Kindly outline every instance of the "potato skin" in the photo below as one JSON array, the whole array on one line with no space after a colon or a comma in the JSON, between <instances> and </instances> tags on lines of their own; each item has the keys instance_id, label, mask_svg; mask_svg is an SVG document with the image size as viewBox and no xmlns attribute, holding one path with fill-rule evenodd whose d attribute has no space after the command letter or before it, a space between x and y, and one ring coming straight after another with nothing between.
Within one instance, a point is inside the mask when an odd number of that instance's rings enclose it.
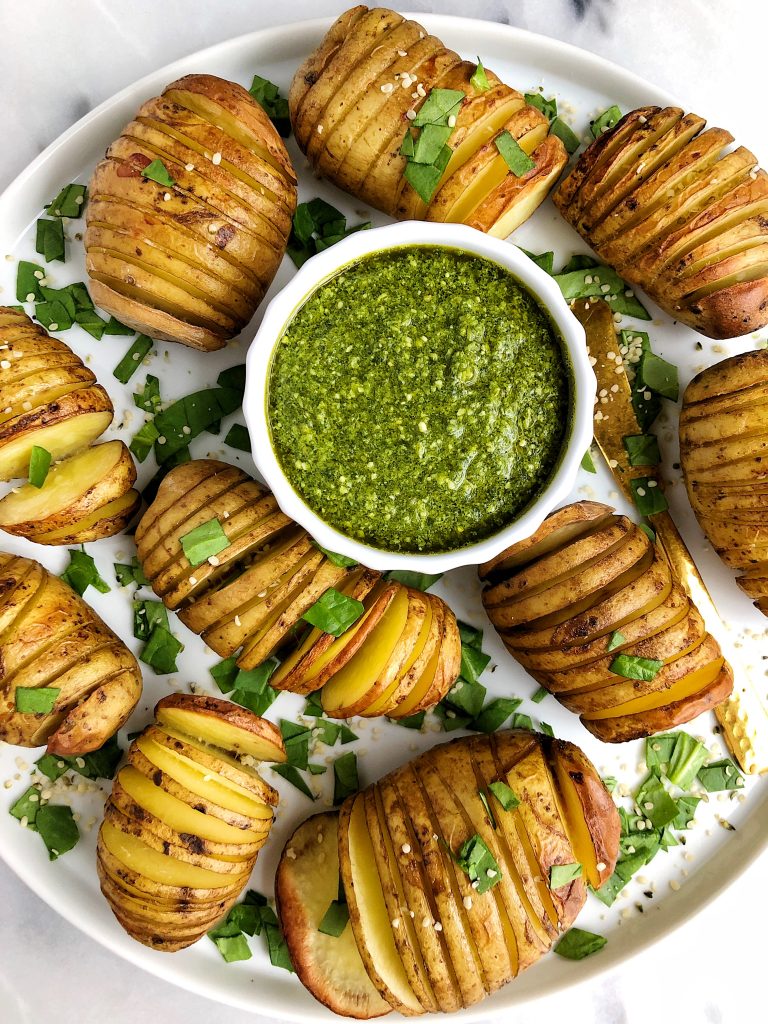
<instances>
[{"instance_id":1,"label":"potato skin","mask_svg":"<svg viewBox=\"0 0 768 1024\"><path fill-rule=\"evenodd\" d=\"M757 159L743 147L732 153L724 153L733 136L717 128L702 132L704 120L677 108L648 107L629 112L611 129L590 145L552 197L556 207L601 258L629 283L645 290L672 318L711 338L732 338L758 330L768 322L768 177L757 165ZM735 219L754 218L753 238L733 251L730 231ZM662 123L669 128L651 147L653 123ZM603 184L611 174L611 185Z\"/></svg>"},{"instance_id":2,"label":"potato skin","mask_svg":"<svg viewBox=\"0 0 768 1024\"><path fill-rule=\"evenodd\" d=\"M265 111L242 86L210 75L189 75L168 85L161 96L147 101L95 169L88 192L96 199L86 210L86 262L93 302L136 330L162 340L175 341L205 352L222 347L248 323L270 284L283 257L296 204L296 177L283 143ZM144 177L142 171L156 159L161 159L174 184L164 185Z\"/></svg>"},{"instance_id":3,"label":"potato skin","mask_svg":"<svg viewBox=\"0 0 768 1024\"><path fill-rule=\"evenodd\" d=\"M689 500L701 527L715 550L727 565L744 573L736 580L764 614L768 614L768 587L765 582L768 569L768 466L765 456L765 437L768 427L765 411L768 400L768 350L755 350L725 359L696 375L684 392L680 423L680 450L681 466Z\"/></svg>"},{"instance_id":4,"label":"potato skin","mask_svg":"<svg viewBox=\"0 0 768 1024\"><path fill-rule=\"evenodd\" d=\"M50 753L72 756L98 749L124 724L139 700L143 682L136 660L124 644L71 588L30 559L0 553L0 612L3 630L0 646L0 739L27 747L47 742ZM59 687L60 691L51 714L23 714L15 709L16 686Z\"/></svg>"}]
</instances>

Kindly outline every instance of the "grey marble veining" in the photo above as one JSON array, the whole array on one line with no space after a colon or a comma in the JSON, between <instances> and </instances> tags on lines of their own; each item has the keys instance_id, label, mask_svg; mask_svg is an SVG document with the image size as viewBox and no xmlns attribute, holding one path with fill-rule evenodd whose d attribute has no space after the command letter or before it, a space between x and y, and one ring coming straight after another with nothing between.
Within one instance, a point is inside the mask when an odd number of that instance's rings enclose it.
<instances>
[{"instance_id":1,"label":"grey marble veining","mask_svg":"<svg viewBox=\"0 0 768 1024\"><path fill-rule=\"evenodd\" d=\"M333 0L111 0L0 0L0 60L4 101L1 108L0 189L9 183L50 141L99 102L146 73L194 50L260 27L339 13L347 5ZM562 39L619 63L665 88L711 120L727 125L742 141L766 155L768 148L763 111L768 6L764 0L485 0L477 2L411 0L400 9L470 16L515 25ZM652 1012L688 1024L725 1024L763 1019L765 893L760 884L768 868L765 856L740 881L687 926L605 978L504 1016L505 1024L538 1024L559 1018L577 1024L644 1024ZM268 1020L228 1009L183 992L123 962L62 920L0 864L0 1021L4 1024L150 1024L252 1024Z\"/></svg>"}]
</instances>

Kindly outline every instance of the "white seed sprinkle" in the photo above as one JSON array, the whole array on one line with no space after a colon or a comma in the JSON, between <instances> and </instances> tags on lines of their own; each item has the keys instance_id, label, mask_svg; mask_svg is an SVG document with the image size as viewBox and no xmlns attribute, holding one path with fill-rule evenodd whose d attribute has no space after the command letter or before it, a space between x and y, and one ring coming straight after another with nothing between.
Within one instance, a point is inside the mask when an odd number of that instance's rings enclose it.
<instances>
[{"instance_id":1,"label":"white seed sprinkle","mask_svg":"<svg viewBox=\"0 0 768 1024\"><path fill-rule=\"evenodd\" d=\"M607 866L605 862L600 861L596 865L596 869L601 872L601 871L605 870L606 866Z\"/></svg>"},{"instance_id":2,"label":"white seed sprinkle","mask_svg":"<svg viewBox=\"0 0 768 1024\"><path fill-rule=\"evenodd\" d=\"M388 94L393 92L395 87L393 83L386 83L382 85L381 84L380 89L382 93Z\"/></svg>"},{"instance_id":3,"label":"white seed sprinkle","mask_svg":"<svg viewBox=\"0 0 768 1024\"><path fill-rule=\"evenodd\" d=\"M4 360L0 361L0 368L5 369L9 369L11 365L10 361L8 360Z\"/></svg>"},{"instance_id":4,"label":"white seed sprinkle","mask_svg":"<svg viewBox=\"0 0 768 1024\"><path fill-rule=\"evenodd\" d=\"M198 581L197 581L196 577L192 576L188 577L188 582L190 586L196 586Z\"/></svg>"},{"instance_id":5,"label":"white seed sprinkle","mask_svg":"<svg viewBox=\"0 0 768 1024\"><path fill-rule=\"evenodd\" d=\"M222 154L219 152L217 152L212 155L211 162L215 165L220 165L222 158Z\"/></svg>"},{"instance_id":6,"label":"white seed sprinkle","mask_svg":"<svg viewBox=\"0 0 768 1024\"><path fill-rule=\"evenodd\" d=\"M472 908L473 904L472 896L465 896L463 899L464 908L468 910Z\"/></svg>"},{"instance_id":7,"label":"white seed sprinkle","mask_svg":"<svg viewBox=\"0 0 768 1024\"><path fill-rule=\"evenodd\" d=\"M391 920L391 926L395 929L399 929L400 927L401 922L399 918L395 918Z\"/></svg>"},{"instance_id":8,"label":"white seed sprinkle","mask_svg":"<svg viewBox=\"0 0 768 1024\"><path fill-rule=\"evenodd\" d=\"M34 292L31 292L27 294L26 299L27 302L34 302L36 297Z\"/></svg>"},{"instance_id":9,"label":"white seed sprinkle","mask_svg":"<svg viewBox=\"0 0 768 1024\"><path fill-rule=\"evenodd\" d=\"M190 172L194 170L195 168L193 163L188 163L185 165L185 169Z\"/></svg>"},{"instance_id":10,"label":"white seed sprinkle","mask_svg":"<svg viewBox=\"0 0 768 1024\"><path fill-rule=\"evenodd\" d=\"M671 890L676 892L680 890L681 887L679 882L674 879L670 881L669 886Z\"/></svg>"},{"instance_id":11,"label":"white seed sprinkle","mask_svg":"<svg viewBox=\"0 0 768 1024\"><path fill-rule=\"evenodd\" d=\"M324 127L322 124L318 124L316 130L318 135L322 135L323 131L324 131Z\"/></svg>"},{"instance_id":12,"label":"white seed sprinkle","mask_svg":"<svg viewBox=\"0 0 768 1024\"><path fill-rule=\"evenodd\" d=\"M403 843L401 849L403 854L408 854L411 852L411 848L410 844L406 843Z\"/></svg>"},{"instance_id":13,"label":"white seed sprinkle","mask_svg":"<svg viewBox=\"0 0 768 1024\"><path fill-rule=\"evenodd\" d=\"M437 932L441 932L443 928L442 924L439 922L435 922L434 926L434 930Z\"/></svg>"},{"instance_id":14,"label":"white seed sprinkle","mask_svg":"<svg viewBox=\"0 0 768 1024\"><path fill-rule=\"evenodd\" d=\"M411 121L415 120L417 115L415 110L409 109L406 113L406 118Z\"/></svg>"},{"instance_id":15,"label":"white seed sprinkle","mask_svg":"<svg viewBox=\"0 0 768 1024\"><path fill-rule=\"evenodd\" d=\"M168 201L171 199L171 195L169 192L165 192L163 196L164 201Z\"/></svg>"}]
</instances>

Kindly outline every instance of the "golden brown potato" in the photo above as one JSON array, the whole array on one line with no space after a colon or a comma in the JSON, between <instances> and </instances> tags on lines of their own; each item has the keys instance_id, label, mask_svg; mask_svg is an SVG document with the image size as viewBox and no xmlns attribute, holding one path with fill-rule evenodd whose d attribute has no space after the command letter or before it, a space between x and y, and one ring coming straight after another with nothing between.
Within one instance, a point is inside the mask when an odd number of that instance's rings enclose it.
<instances>
[{"instance_id":1,"label":"golden brown potato","mask_svg":"<svg viewBox=\"0 0 768 1024\"><path fill-rule=\"evenodd\" d=\"M142 680L137 661L123 643L67 584L47 572L38 562L0 552L0 739L32 748L47 742L50 753L71 756L93 751L103 745L126 721L141 696ZM43 688L58 691L49 713L30 713L17 709L25 691Z\"/></svg>"},{"instance_id":2,"label":"golden brown potato","mask_svg":"<svg viewBox=\"0 0 768 1024\"><path fill-rule=\"evenodd\" d=\"M725 359L695 376L684 393L680 422L680 445L681 465L690 502L703 531L714 548L727 565L744 573L736 580L764 614L768 614L768 463L765 455L768 444L768 350L756 350Z\"/></svg>"},{"instance_id":3,"label":"golden brown potato","mask_svg":"<svg viewBox=\"0 0 768 1024\"><path fill-rule=\"evenodd\" d=\"M385 582L379 573L362 567L339 567L316 547L309 535L280 511L272 494L238 468L210 460L197 460L173 469L164 479L156 497L135 531L139 558L156 594L221 657L237 654L239 667L251 670L278 651L284 660L269 681L275 688L306 694L322 689L323 708L334 717L389 715L394 718L406 717L435 705L456 681L460 670L461 644L456 618L441 599L395 582ZM363 604L363 614L338 638L302 622L302 616L330 587ZM180 538L212 519L217 519L231 544L211 560L198 566L189 565Z\"/></svg>"},{"instance_id":4,"label":"golden brown potato","mask_svg":"<svg viewBox=\"0 0 768 1024\"><path fill-rule=\"evenodd\" d=\"M90 184L85 241L90 294L96 304L133 328L155 338L178 342L206 351L220 348L249 322L274 277L284 254L296 204L296 178L284 145L265 111L242 86L208 75L190 75L170 84L161 96L146 101L94 171ZM165 185L143 175L146 168L159 160L173 183Z\"/></svg>"},{"instance_id":5,"label":"golden brown potato","mask_svg":"<svg viewBox=\"0 0 768 1024\"><path fill-rule=\"evenodd\" d=\"M560 138L548 135L548 119L487 69L488 89L477 88L471 81L477 65L463 60L417 24L388 9L357 6L340 15L319 46L296 72L289 93L290 116L298 143L315 171L351 194L397 219L420 219L466 223L499 237L506 237L535 210L545 198L568 159ZM461 91L465 96L447 143L452 152L428 202L405 179L406 158L400 151L410 123L433 88ZM534 168L520 176L511 172L494 141L505 130L534 162Z\"/></svg>"},{"instance_id":6,"label":"golden brown potato","mask_svg":"<svg viewBox=\"0 0 768 1024\"><path fill-rule=\"evenodd\" d=\"M590 145L553 196L556 207L606 264L615 268L626 281L645 290L671 317L712 338L729 338L755 331L768 322L768 175L757 167L757 160L746 148L726 151L733 138L727 131L717 128L704 129L704 119L676 108L647 107L632 111Z\"/></svg>"},{"instance_id":7,"label":"golden brown potato","mask_svg":"<svg viewBox=\"0 0 768 1024\"><path fill-rule=\"evenodd\" d=\"M611 876L617 859L620 824L615 806L591 763L574 745L525 730L464 738L433 748L347 800L338 815L325 813L308 819L287 842L277 871L276 890L284 933L298 977L315 997L339 1014L363 1020L382 1015L390 1008L409 1016L440 1010L453 1011L474 1004L536 962L572 924L587 898L586 883L598 887ZM349 908L349 923L339 938L328 938L316 930L340 886ZM484 844L497 866L476 880L456 860L466 844ZM565 884L552 885L552 868L572 864L575 877ZM501 782L515 799L504 806L488 787ZM338 858L330 851L337 837Z\"/></svg>"},{"instance_id":8,"label":"golden brown potato","mask_svg":"<svg viewBox=\"0 0 768 1024\"><path fill-rule=\"evenodd\" d=\"M162 699L155 708L156 725L149 727L130 745L127 764L117 773L106 807L97 847L97 866L102 890L119 922L136 940L159 950L176 951L196 941L230 909L247 882L260 849L267 842L279 796L252 767L253 760L285 761L285 750L277 727L246 710L216 698L174 694Z\"/></svg>"},{"instance_id":9,"label":"golden brown potato","mask_svg":"<svg viewBox=\"0 0 768 1024\"><path fill-rule=\"evenodd\" d=\"M480 575L487 585L482 597L486 611L508 650L560 702L579 715L585 727L605 742L621 742L671 729L713 708L729 694L734 683L731 669L695 607L674 578L665 554L637 526L600 503L584 502L553 512L534 535L480 568Z\"/></svg>"}]
</instances>

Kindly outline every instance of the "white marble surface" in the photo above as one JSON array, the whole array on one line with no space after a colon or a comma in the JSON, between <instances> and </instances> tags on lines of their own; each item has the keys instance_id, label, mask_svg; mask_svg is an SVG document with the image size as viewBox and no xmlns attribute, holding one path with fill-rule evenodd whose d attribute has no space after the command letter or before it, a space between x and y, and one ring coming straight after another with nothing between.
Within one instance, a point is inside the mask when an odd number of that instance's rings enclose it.
<instances>
[{"instance_id":1,"label":"white marble surface","mask_svg":"<svg viewBox=\"0 0 768 1024\"><path fill-rule=\"evenodd\" d=\"M128 3L111 0L0 0L0 67L3 71L4 101L1 112L0 189L40 151L74 121L124 85L186 53L259 27L338 13L347 5L333 0L138 0ZM768 154L768 141L762 107L768 5L762 0L485 0L477 3L413 0L402 9L468 15L512 24L561 38L611 59L664 86L713 121L724 124L759 153ZM634 1024L657 1012L687 1024L723 1024L764 1019L764 927L766 900L761 885L768 871L766 855L738 883L687 926L600 981L539 1002L504 1018L505 1024L525 1024L567 1016L575 1024ZM53 913L0 863L0 1021L4 1024L76 1024L140 1024L162 1020L163 1024L255 1024L272 1019L266 1005L263 1019L221 1007L161 982L113 956Z\"/></svg>"}]
</instances>

